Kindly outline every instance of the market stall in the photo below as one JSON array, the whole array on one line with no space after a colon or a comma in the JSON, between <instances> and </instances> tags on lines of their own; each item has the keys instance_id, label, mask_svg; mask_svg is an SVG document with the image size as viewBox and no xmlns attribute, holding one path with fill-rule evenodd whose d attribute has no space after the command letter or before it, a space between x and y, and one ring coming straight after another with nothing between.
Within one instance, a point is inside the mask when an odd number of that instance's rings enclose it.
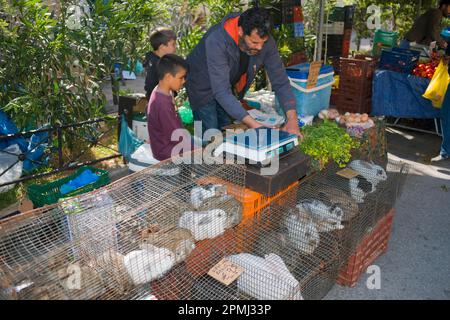
<instances>
[{"instance_id":1,"label":"market stall","mask_svg":"<svg viewBox=\"0 0 450 320\"><path fill-rule=\"evenodd\" d=\"M272 127L282 128L286 120L274 94L269 91L254 92L246 96L248 111L255 119L269 127L224 134L221 144L212 143L180 158L176 157L146 166L137 153L140 142L127 155L131 164L140 165L132 174L105 186L96 185L86 193L76 193L87 186L72 185L76 178L61 182L69 184L71 198L61 196L35 204L40 208L0 221L0 299L122 299L181 300L215 299L228 300L310 300L323 298L336 283L347 286L354 286L367 266L387 249L396 202L408 170L408 165L387 160L384 118L371 117L364 107L370 96L374 62L363 58L359 64L351 61L341 69L341 104L350 106L346 97L356 90L364 91L354 102L351 110L328 108L334 77L334 68L319 61L289 67L286 72L297 100L298 119L303 138ZM126 118L122 118L121 133L129 133ZM72 275L80 271L83 275L75 284ZM354 71L363 81L361 86L353 79ZM58 193L65 184L55 186ZM131 140L139 139L130 133ZM273 165L275 170L264 171Z\"/></svg>"}]
</instances>

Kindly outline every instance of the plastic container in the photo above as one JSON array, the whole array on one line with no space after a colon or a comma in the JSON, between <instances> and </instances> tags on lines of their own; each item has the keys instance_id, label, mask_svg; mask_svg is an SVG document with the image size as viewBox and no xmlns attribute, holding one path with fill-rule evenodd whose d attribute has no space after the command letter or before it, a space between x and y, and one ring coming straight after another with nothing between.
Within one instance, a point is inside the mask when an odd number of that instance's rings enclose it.
<instances>
[{"instance_id":1,"label":"plastic container","mask_svg":"<svg viewBox=\"0 0 450 320\"><path fill-rule=\"evenodd\" d=\"M30 185L27 189L28 196L36 208L56 203L59 199L63 198L70 197L88 192L106 185L110 183L110 180L108 171L88 166L83 166L77 170L74 174L52 182L40 185L36 184ZM86 170L90 170L100 177L97 181L77 189L70 193L62 195L60 191L61 186L67 183L75 178Z\"/></svg>"},{"instance_id":2,"label":"plastic container","mask_svg":"<svg viewBox=\"0 0 450 320\"><path fill-rule=\"evenodd\" d=\"M270 197L265 196L262 194L244 187L233 184L229 182L216 177L206 177L198 180L197 182L199 185L210 184L221 184L227 186L227 193L235 197L238 201L242 203L243 207L243 214L242 223L246 221L251 220L270 204L295 187L299 184L299 181L296 181L283 190L277 193Z\"/></svg>"},{"instance_id":3,"label":"plastic container","mask_svg":"<svg viewBox=\"0 0 450 320\"><path fill-rule=\"evenodd\" d=\"M384 31L379 29L375 31L374 39L373 48L372 52L373 56L378 56L381 54L381 50L384 48L391 48L396 46L397 44L398 39L399 35L397 32L392 32Z\"/></svg>"},{"instance_id":4,"label":"plastic container","mask_svg":"<svg viewBox=\"0 0 450 320\"><path fill-rule=\"evenodd\" d=\"M288 67L286 70L297 101L297 114L304 116L310 115L314 116L317 115L320 111L329 107L332 87L334 83L334 71L332 66L328 65L323 65L321 68L317 83L314 88L306 89L310 63L305 63L303 64L296 65Z\"/></svg>"},{"instance_id":5,"label":"plastic container","mask_svg":"<svg viewBox=\"0 0 450 320\"><path fill-rule=\"evenodd\" d=\"M134 115L133 113L132 129L133 131L139 139L148 143L149 142L148 123L145 114L135 113Z\"/></svg>"},{"instance_id":6,"label":"plastic container","mask_svg":"<svg viewBox=\"0 0 450 320\"><path fill-rule=\"evenodd\" d=\"M304 26L303 22L294 22L294 37L298 38L299 37L304 37L305 33L304 32Z\"/></svg>"},{"instance_id":7,"label":"plastic container","mask_svg":"<svg viewBox=\"0 0 450 320\"><path fill-rule=\"evenodd\" d=\"M441 37L448 41L449 39L450 41L450 27L447 27L443 29L440 35L441 35Z\"/></svg>"},{"instance_id":8,"label":"plastic container","mask_svg":"<svg viewBox=\"0 0 450 320\"><path fill-rule=\"evenodd\" d=\"M382 50L379 66L380 69L390 70L396 72L410 74L418 64L420 57L420 52L414 50L395 48L391 50Z\"/></svg>"}]
</instances>

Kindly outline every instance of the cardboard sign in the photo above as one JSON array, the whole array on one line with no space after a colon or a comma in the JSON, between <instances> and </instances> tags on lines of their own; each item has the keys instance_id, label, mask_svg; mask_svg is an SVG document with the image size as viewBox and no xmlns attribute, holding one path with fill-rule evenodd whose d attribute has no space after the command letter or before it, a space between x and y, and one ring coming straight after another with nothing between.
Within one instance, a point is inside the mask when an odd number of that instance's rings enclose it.
<instances>
[{"instance_id":1,"label":"cardboard sign","mask_svg":"<svg viewBox=\"0 0 450 320\"><path fill-rule=\"evenodd\" d=\"M310 64L309 75L308 74L307 84L306 88L309 89L316 87L317 82L320 72L320 70L322 65L322 61L315 61Z\"/></svg>"},{"instance_id":2,"label":"cardboard sign","mask_svg":"<svg viewBox=\"0 0 450 320\"><path fill-rule=\"evenodd\" d=\"M345 168L345 169L338 171L336 174L342 177L346 178L350 180L350 179L354 178L360 174L354 170L349 168Z\"/></svg>"},{"instance_id":3,"label":"cardboard sign","mask_svg":"<svg viewBox=\"0 0 450 320\"><path fill-rule=\"evenodd\" d=\"M208 273L210 276L227 286L233 282L244 272L244 268L229 261L223 258L222 260L213 267L212 267Z\"/></svg>"}]
</instances>

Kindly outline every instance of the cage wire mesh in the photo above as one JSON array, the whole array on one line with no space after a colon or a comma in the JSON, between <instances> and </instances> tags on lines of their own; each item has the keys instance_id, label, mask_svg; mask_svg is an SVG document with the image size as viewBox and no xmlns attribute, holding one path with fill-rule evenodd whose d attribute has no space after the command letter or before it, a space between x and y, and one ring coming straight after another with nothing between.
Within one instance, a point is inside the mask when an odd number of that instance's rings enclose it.
<instances>
[{"instance_id":1,"label":"cage wire mesh","mask_svg":"<svg viewBox=\"0 0 450 320\"><path fill-rule=\"evenodd\" d=\"M400 190L404 184L409 168L407 164L391 160L377 162L368 162L363 160L355 159L347 166L360 175L351 179L345 178L336 173L342 169L332 165L303 184L300 197L305 200L310 211L328 208L328 212L333 212L336 217L340 214L341 218L334 218L342 225L334 231L340 234L341 248L341 259L345 262L354 251L359 243L373 228L394 206Z\"/></svg>"},{"instance_id":2,"label":"cage wire mesh","mask_svg":"<svg viewBox=\"0 0 450 320\"><path fill-rule=\"evenodd\" d=\"M245 169L237 165L178 165L168 161L129 176L99 190L62 201L54 206L33 211L0 222L0 297L4 299L146 299L150 297L157 299L319 299L326 295L336 281L339 268L348 257L359 241L375 224L386 208L392 208L408 169L404 164L389 162L385 168L361 162L354 162L348 165L361 174L353 181L338 176L333 168L317 174L283 194L262 210L243 212L242 201L245 191ZM244 267L244 273L234 282L226 287L206 273L223 258Z\"/></svg>"},{"instance_id":3,"label":"cage wire mesh","mask_svg":"<svg viewBox=\"0 0 450 320\"><path fill-rule=\"evenodd\" d=\"M242 166L235 165L177 164L167 161L129 176L94 192L67 199L53 206L36 210L0 222L0 293L2 299L123 299L144 298L152 295L162 299L192 298L190 291L196 277L189 270L186 260L201 242L216 238L221 239L224 252L232 253L237 246L234 234L242 219L242 206L238 200L239 192L244 190L245 171ZM232 195L224 185L198 182L210 177L235 185ZM196 270L204 268L200 259L191 261L190 268ZM211 245L211 251L217 250Z\"/></svg>"},{"instance_id":4,"label":"cage wire mesh","mask_svg":"<svg viewBox=\"0 0 450 320\"><path fill-rule=\"evenodd\" d=\"M302 186L300 185L290 190L268 206L254 222L254 228L257 232L257 239L253 247L252 254L261 257L272 258L276 257L281 261L278 274L286 273L285 279L291 278L292 287L291 292L284 294L282 299L321 299L332 287L336 281L338 269L340 264L339 239L332 232L326 232L326 227L321 228L319 221L299 208ZM265 288L263 297L267 298L275 294L277 286ZM254 287L263 289L255 283ZM280 287L279 291L283 292Z\"/></svg>"}]
</instances>

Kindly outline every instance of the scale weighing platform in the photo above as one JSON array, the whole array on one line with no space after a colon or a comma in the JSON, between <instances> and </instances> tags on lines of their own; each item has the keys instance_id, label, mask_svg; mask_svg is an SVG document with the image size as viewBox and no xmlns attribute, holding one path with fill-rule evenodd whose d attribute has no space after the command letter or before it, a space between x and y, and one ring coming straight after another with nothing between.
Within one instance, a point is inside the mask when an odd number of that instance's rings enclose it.
<instances>
[{"instance_id":1,"label":"scale weighing platform","mask_svg":"<svg viewBox=\"0 0 450 320\"><path fill-rule=\"evenodd\" d=\"M215 149L214 154L217 157L224 152L239 157L252 161L257 164L268 165L272 159L277 156L281 157L287 154L299 144L297 135L275 129L261 127L259 128L246 130L246 131L224 139L224 142Z\"/></svg>"}]
</instances>

